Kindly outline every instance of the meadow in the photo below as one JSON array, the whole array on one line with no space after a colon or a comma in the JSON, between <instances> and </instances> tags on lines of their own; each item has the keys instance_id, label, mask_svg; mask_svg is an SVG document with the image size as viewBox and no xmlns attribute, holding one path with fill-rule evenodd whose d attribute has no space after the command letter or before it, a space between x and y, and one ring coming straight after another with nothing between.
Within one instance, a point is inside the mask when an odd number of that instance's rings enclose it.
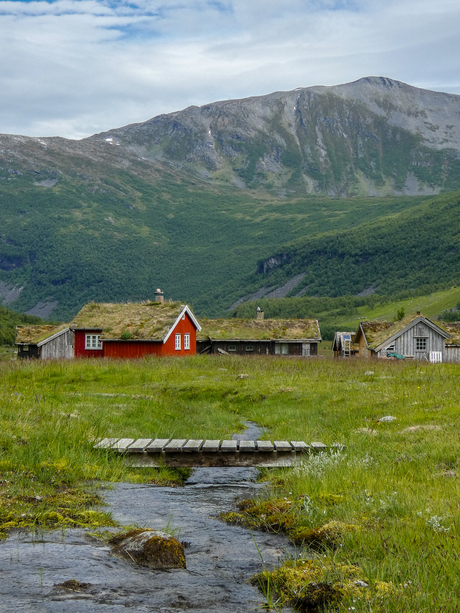
<instances>
[{"instance_id":1,"label":"meadow","mask_svg":"<svg viewBox=\"0 0 460 613\"><path fill-rule=\"evenodd\" d=\"M225 438L244 430L244 421L252 420L264 428L263 438L343 443L344 451L313 456L296 468L267 471L261 475L270 482L262 499L244 502L224 519L259 529L285 532L298 547L298 559L287 561L279 570L264 570L254 579L265 592L270 605L288 603L304 609L317 606L327 611L389 612L456 611L460 610L460 584L458 572L460 519L459 506L458 428L460 397L460 366L452 364L351 360L198 356L185 359L151 359L140 361L0 362L0 481L0 530L3 537L16 528L94 527L114 524L103 506L103 487L114 481L133 481L180 484L187 471L126 468L121 457L91 448L98 437Z\"/></svg>"}]
</instances>

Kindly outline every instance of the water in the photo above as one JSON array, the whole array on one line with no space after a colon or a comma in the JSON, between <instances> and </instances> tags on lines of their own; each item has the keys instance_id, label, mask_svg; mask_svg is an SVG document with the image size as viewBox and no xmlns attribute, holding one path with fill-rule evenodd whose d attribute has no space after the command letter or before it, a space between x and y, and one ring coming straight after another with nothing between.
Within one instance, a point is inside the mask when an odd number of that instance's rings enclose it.
<instances>
[{"instance_id":1,"label":"water","mask_svg":"<svg viewBox=\"0 0 460 613\"><path fill-rule=\"evenodd\" d=\"M156 487L144 484L120 484L102 493L114 517L119 523L172 531L181 540L187 543L186 553L187 569L156 571L142 568L112 556L109 547L94 540L85 530L52 531L32 534L18 533L0 544L0 613L15 611L41 613L116 613L123 611L171 613L190 611L197 613L242 613L260 611L265 600L262 594L249 583L249 578L264 567L272 568L278 565L286 555L294 555L293 551L284 537L246 530L240 527L227 525L217 519L220 512L233 509L235 498L249 498L264 486L254 482L255 470L246 468L202 468L196 470L183 488ZM89 585L79 592L62 589L55 585L73 579Z\"/></svg>"}]
</instances>

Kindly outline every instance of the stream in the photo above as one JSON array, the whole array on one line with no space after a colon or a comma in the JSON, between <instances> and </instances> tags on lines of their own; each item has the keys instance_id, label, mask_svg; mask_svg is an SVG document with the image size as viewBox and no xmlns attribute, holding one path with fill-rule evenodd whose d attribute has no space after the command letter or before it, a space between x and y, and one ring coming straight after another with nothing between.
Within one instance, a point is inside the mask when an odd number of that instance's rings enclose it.
<instances>
[{"instance_id":1,"label":"stream","mask_svg":"<svg viewBox=\"0 0 460 613\"><path fill-rule=\"evenodd\" d=\"M256 468L198 468L181 488L160 487L147 484L116 484L102 493L115 520L123 524L172 531L177 538L187 543L186 552L187 569L155 571L137 566L111 555L109 547L91 537L87 530L75 529L29 533L18 532L0 544L0 613L13 611L63 613L113 613L125 611L171 613L188 610L197 613L247 613L261 610L266 598L249 583L251 576L263 568L275 568L285 557L294 555L294 550L283 536L248 530L237 526L228 525L217 519L218 515L233 508L235 500L253 496L265 486L255 482ZM80 591L73 591L57 586L71 579L87 585ZM247 438L252 438L254 426L248 424Z\"/></svg>"}]
</instances>

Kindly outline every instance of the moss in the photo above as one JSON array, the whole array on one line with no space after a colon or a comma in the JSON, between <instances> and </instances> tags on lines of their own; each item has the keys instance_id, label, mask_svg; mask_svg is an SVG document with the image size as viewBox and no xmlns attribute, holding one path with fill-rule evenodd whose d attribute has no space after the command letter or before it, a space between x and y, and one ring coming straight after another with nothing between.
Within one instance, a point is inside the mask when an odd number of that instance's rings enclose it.
<instances>
[{"instance_id":1,"label":"moss","mask_svg":"<svg viewBox=\"0 0 460 613\"><path fill-rule=\"evenodd\" d=\"M301 611L310 611L323 610L326 606L334 608L347 599L364 599L370 602L397 595L402 590L390 582L379 581L372 585L367 581L363 571L357 565L335 564L331 559L309 560L300 559L286 562L279 568L272 571L265 570L252 577L251 583L257 586L271 599L276 599L279 605L290 605Z\"/></svg>"},{"instance_id":2,"label":"moss","mask_svg":"<svg viewBox=\"0 0 460 613\"><path fill-rule=\"evenodd\" d=\"M121 533L110 538L108 542L112 546L114 554L131 561L139 565L157 569L180 568L186 568L185 552L184 554L185 545L172 536L161 534L148 529L134 529L127 532Z\"/></svg>"},{"instance_id":3,"label":"moss","mask_svg":"<svg viewBox=\"0 0 460 613\"><path fill-rule=\"evenodd\" d=\"M359 525L348 524L337 521L331 521L324 525L313 529L304 527L297 528L291 532L290 536L295 543L308 546L314 549L331 548L335 548L340 542L345 534L361 530Z\"/></svg>"},{"instance_id":4,"label":"moss","mask_svg":"<svg viewBox=\"0 0 460 613\"><path fill-rule=\"evenodd\" d=\"M231 512L221 514L221 519L228 523L234 523L252 528L258 528L270 532L288 531L292 530L295 524L295 519L292 502L289 498L279 498L271 500L245 500L238 503L238 508L240 513Z\"/></svg>"}]
</instances>

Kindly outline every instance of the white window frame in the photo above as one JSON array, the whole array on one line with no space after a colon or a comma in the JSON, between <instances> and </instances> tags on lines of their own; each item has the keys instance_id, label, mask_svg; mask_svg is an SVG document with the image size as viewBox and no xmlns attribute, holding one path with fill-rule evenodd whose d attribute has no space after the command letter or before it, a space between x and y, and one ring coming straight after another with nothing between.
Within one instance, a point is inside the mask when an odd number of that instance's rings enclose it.
<instances>
[{"instance_id":1,"label":"white window frame","mask_svg":"<svg viewBox=\"0 0 460 613\"><path fill-rule=\"evenodd\" d=\"M246 345L245 347L245 351L248 352L253 352L254 348L253 350L253 345Z\"/></svg>"},{"instance_id":2,"label":"white window frame","mask_svg":"<svg viewBox=\"0 0 460 613\"><path fill-rule=\"evenodd\" d=\"M102 350L102 341L100 337L100 334L85 334L85 350Z\"/></svg>"},{"instance_id":3,"label":"white window frame","mask_svg":"<svg viewBox=\"0 0 460 613\"><path fill-rule=\"evenodd\" d=\"M228 345L227 348L227 352L236 352L237 350L237 349L236 345L232 344L233 345Z\"/></svg>"},{"instance_id":4,"label":"white window frame","mask_svg":"<svg viewBox=\"0 0 460 613\"><path fill-rule=\"evenodd\" d=\"M181 335L180 333L176 333L175 336L175 349L176 351L180 351L181 349Z\"/></svg>"},{"instance_id":5,"label":"white window frame","mask_svg":"<svg viewBox=\"0 0 460 613\"><path fill-rule=\"evenodd\" d=\"M186 333L185 335L184 333L184 350L190 350L190 334Z\"/></svg>"}]
</instances>

